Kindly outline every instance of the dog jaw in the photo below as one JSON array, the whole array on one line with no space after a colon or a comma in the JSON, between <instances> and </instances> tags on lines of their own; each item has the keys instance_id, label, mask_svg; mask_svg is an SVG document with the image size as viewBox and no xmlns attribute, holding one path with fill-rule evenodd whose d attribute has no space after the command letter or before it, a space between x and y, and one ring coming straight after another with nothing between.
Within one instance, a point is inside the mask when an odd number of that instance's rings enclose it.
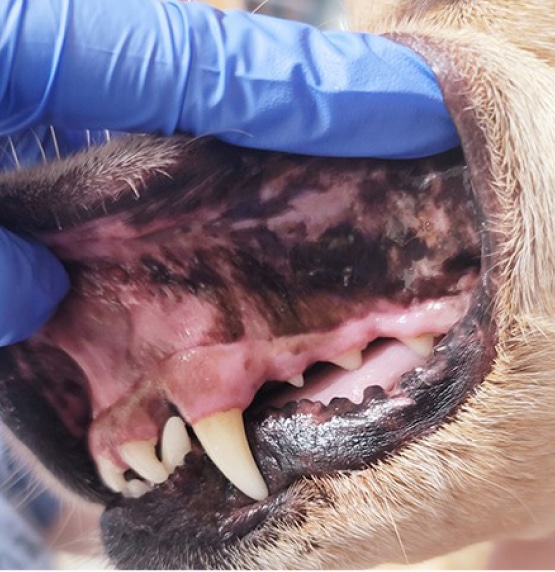
<instances>
[{"instance_id":1,"label":"dog jaw","mask_svg":"<svg viewBox=\"0 0 555 572\"><path fill-rule=\"evenodd\" d=\"M465 111L454 116L476 185L489 185L496 200L487 216L494 241L491 266L499 269L499 291L495 301L495 314L498 327L497 356L493 369L452 420L366 470L338 476L315 478L297 483L287 493L289 501L304 515L302 524L276 526L273 541L246 548L233 556L237 566L249 568L364 568L387 562L409 563L421 561L484 540L543 537L555 528L555 458L552 436L555 430L555 351L555 229L555 117L552 112L551 95L555 90L553 31L546 18L555 8L552 2L511 3L511 7L491 2L383 2L378 5L352 0L355 29L390 34L392 38L416 50L430 63L445 91L447 106ZM480 125L479 142L470 125ZM466 104L455 106L455 98L465 97Z\"/></svg>"},{"instance_id":2,"label":"dog jaw","mask_svg":"<svg viewBox=\"0 0 555 572\"><path fill-rule=\"evenodd\" d=\"M296 562L301 566L362 567L387 562L416 562L483 540L544 536L554 527L555 461L552 436L555 430L555 387L552 380L555 369L555 237L553 220L555 215L555 123L550 94L555 93L553 31L546 19L555 6L552 2L512 3L510 9L491 2L456 3L426 2L385 2L387 14L375 12L375 6L354 1L354 15L359 29L389 33L393 38L415 49L430 63L444 89L448 107L465 111L453 114L472 173L473 184L490 184L497 203L488 216L495 241L492 257L500 271L495 315L498 326L497 358L492 371L451 422L407 446L404 450L364 472L302 484L294 492L301 498L318 498L300 535L302 542L289 535L283 545L297 546ZM479 125L484 145L477 142L470 125ZM485 11L495 10L495 19L484 18ZM319 545L319 559L309 547ZM453 105L463 96L466 105ZM525 32L514 24L525 22ZM377 15L379 24L368 19Z\"/></svg>"},{"instance_id":3,"label":"dog jaw","mask_svg":"<svg viewBox=\"0 0 555 572\"><path fill-rule=\"evenodd\" d=\"M424 2L387 2L388 15L381 14L380 26L365 24L365 29L383 32L421 53L432 65L441 82L461 136L477 193L491 201L482 203L487 219L487 235L493 241L488 255L491 280L496 280L497 357L491 373L451 420L364 471L299 481L284 493L288 504L304 518L280 518L280 507L276 505L264 541L247 541L227 554L229 564L245 568L334 568L365 567L376 563L418 561L483 539L541 535L548 531L553 520L552 504L555 470L551 440L555 402L552 374L555 370L554 277L555 262L553 225L555 176L555 124L550 107L550 96L554 91L554 74L549 62L552 55L541 35L542 24L537 14L517 17L531 23L523 34L511 41L516 8L489 16L493 3Z\"/></svg>"},{"instance_id":4,"label":"dog jaw","mask_svg":"<svg viewBox=\"0 0 555 572\"><path fill-rule=\"evenodd\" d=\"M495 315L497 326L497 356L491 372L451 420L364 471L300 480L284 493L283 504L293 508L299 519L273 505L263 534L245 539L226 554L228 565L244 568L361 568L387 562L417 562L482 540L542 536L552 529L555 463L551 436L554 430L555 390L552 379L555 363L554 251L555 126L549 95L555 92L554 74L543 51L535 53L509 41L504 33L473 29L481 4L461 23L456 14L462 4L452 3L442 13L440 2L427 2L428 7L435 10L429 24L422 8L402 25L391 16L382 31L419 52L431 64L440 81L462 139L476 193L480 196L487 222L485 232L492 242L488 258L491 279L496 282ZM495 29L510 30L498 21Z\"/></svg>"}]
</instances>

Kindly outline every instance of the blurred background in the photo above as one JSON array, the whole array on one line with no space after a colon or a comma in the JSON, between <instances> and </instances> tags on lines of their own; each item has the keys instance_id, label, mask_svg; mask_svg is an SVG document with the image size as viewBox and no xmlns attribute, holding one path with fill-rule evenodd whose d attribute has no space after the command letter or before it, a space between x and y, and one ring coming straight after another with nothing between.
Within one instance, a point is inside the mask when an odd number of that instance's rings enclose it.
<instances>
[{"instance_id":1,"label":"blurred background","mask_svg":"<svg viewBox=\"0 0 555 572\"><path fill-rule=\"evenodd\" d=\"M229 8L245 9L251 11L283 18L292 19L307 22L318 26L330 28L333 27L341 13L341 0L226 0L215 0L207 3L212 4L222 9Z\"/></svg>"}]
</instances>

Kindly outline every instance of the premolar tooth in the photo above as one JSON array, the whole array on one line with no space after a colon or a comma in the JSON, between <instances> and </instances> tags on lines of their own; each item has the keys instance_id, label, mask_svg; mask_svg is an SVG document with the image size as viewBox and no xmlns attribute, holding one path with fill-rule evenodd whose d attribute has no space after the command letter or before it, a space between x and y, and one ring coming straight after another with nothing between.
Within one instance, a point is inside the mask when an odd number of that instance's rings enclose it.
<instances>
[{"instance_id":1,"label":"premolar tooth","mask_svg":"<svg viewBox=\"0 0 555 572\"><path fill-rule=\"evenodd\" d=\"M353 371L359 369L362 365L363 361L361 351L355 350L351 350L341 355L329 360L328 361L348 371Z\"/></svg>"},{"instance_id":2,"label":"premolar tooth","mask_svg":"<svg viewBox=\"0 0 555 572\"><path fill-rule=\"evenodd\" d=\"M136 441L124 443L120 448L120 454L123 460L138 474L145 479L156 484L160 484L166 481L169 475L168 471L155 455L155 444L153 440L148 441Z\"/></svg>"},{"instance_id":3,"label":"premolar tooth","mask_svg":"<svg viewBox=\"0 0 555 572\"><path fill-rule=\"evenodd\" d=\"M268 496L268 490L261 474L254 460L246 437L241 409L236 408L216 413L202 419L192 426L206 453L223 474L240 490L248 496L256 500L262 500Z\"/></svg>"},{"instance_id":4,"label":"premolar tooth","mask_svg":"<svg viewBox=\"0 0 555 572\"><path fill-rule=\"evenodd\" d=\"M161 451L162 463L168 472L171 473L182 463L186 454L191 451L191 443L183 421L180 417L174 416L167 420L163 430L161 442Z\"/></svg>"},{"instance_id":5,"label":"premolar tooth","mask_svg":"<svg viewBox=\"0 0 555 572\"><path fill-rule=\"evenodd\" d=\"M127 482L124 477L124 471L116 465L109 459L100 455L96 460L98 471L101 478L108 488L115 492L122 492L126 486Z\"/></svg>"},{"instance_id":6,"label":"premolar tooth","mask_svg":"<svg viewBox=\"0 0 555 572\"><path fill-rule=\"evenodd\" d=\"M294 387L301 388L304 386L304 376L301 374L294 376L288 380L287 379L287 383L288 383L294 386Z\"/></svg>"},{"instance_id":7,"label":"premolar tooth","mask_svg":"<svg viewBox=\"0 0 555 572\"><path fill-rule=\"evenodd\" d=\"M412 338L399 338L399 340L418 355L424 358L428 358L431 354L433 349L434 343L434 334L425 334L420 336Z\"/></svg>"}]
</instances>

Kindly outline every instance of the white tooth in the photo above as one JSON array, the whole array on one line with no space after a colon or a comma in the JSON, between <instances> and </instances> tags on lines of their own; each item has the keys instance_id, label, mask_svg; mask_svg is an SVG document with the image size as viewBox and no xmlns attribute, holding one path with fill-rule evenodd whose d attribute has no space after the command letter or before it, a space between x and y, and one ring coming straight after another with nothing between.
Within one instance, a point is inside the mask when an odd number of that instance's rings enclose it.
<instances>
[{"instance_id":1,"label":"white tooth","mask_svg":"<svg viewBox=\"0 0 555 572\"><path fill-rule=\"evenodd\" d=\"M304 378L302 374L301 374L294 376L287 381L287 384L288 383L294 386L294 387L301 388L304 386Z\"/></svg>"},{"instance_id":2,"label":"white tooth","mask_svg":"<svg viewBox=\"0 0 555 572\"><path fill-rule=\"evenodd\" d=\"M132 479L126 483L126 485L122 492L123 496L127 498L139 498L152 488L145 482L137 479Z\"/></svg>"},{"instance_id":3,"label":"white tooth","mask_svg":"<svg viewBox=\"0 0 555 572\"><path fill-rule=\"evenodd\" d=\"M177 466L181 465L185 456L191 449L191 443L183 421L180 417L175 416L168 419L163 430L161 442L161 451L162 463L169 473L173 472Z\"/></svg>"},{"instance_id":4,"label":"white tooth","mask_svg":"<svg viewBox=\"0 0 555 572\"><path fill-rule=\"evenodd\" d=\"M127 482L124 477L124 470L120 468L109 459L107 457L99 456L96 460L98 471L101 478L108 488L115 492L123 492Z\"/></svg>"},{"instance_id":5,"label":"white tooth","mask_svg":"<svg viewBox=\"0 0 555 572\"><path fill-rule=\"evenodd\" d=\"M128 442L120 446L120 454L123 460L138 474L145 479L156 484L160 484L166 481L169 475L168 471L155 455L155 443L153 439L148 441L140 441Z\"/></svg>"},{"instance_id":6,"label":"white tooth","mask_svg":"<svg viewBox=\"0 0 555 572\"><path fill-rule=\"evenodd\" d=\"M412 338L398 338L401 342L418 355L424 358L426 358L430 356L432 352L434 344L434 334L425 334L420 336Z\"/></svg>"},{"instance_id":7,"label":"white tooth","mask_svg":"<svg viewBox=\"0 0 555 572\"><path fill-rule=\"evenodd\" d=\"M246 437L241 409L235 408L227 411L216 413L197 422L193 428L206 453L225 476L242 492L253 499L262 500L268 496L268 490L261 474L254 460Z\"/></svg>"},{"instance_id":8,"label":"white tooth","mask_svg":"<svg viewBox=\"0 0 555 572\"><path fill-rule=\"evenodd\" d=\"M353 371L360 368L363 362L362 357L361 351L355 350L351 350L341 355L336 357L337 358L326 360L344 369L349 371Z\"/></svg>"}]
</instances>

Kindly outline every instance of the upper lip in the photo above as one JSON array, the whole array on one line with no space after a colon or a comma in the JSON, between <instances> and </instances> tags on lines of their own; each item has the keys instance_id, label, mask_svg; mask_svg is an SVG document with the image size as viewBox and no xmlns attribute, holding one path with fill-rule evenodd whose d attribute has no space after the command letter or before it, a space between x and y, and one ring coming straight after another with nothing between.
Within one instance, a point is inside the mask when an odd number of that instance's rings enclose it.
<instances>
[{"instance_id":1,"label":"upper lip","mask_svg":"<svg viewBox=\"0 0 555 572\"><path fill-rule=\"evenodd\" d=\"M280 409L255 407L246 411L246 430L257 462L267 482L271 493L276 494L300 477L326 474L338 470L363 468L452 413L489 366L491 354L488 336L490 317L483 309L486 292L483 281L475 288L469 311L435 349L435 355L426 368L419 368L403 375L395 398L389 398L380 387L371 387L366 390L362 404L354 404L346 399L335 399L328 405L303 401L290 404ZM357 299L362 296L382 296L384 284L390 281L389 294L402 302L410 296L431 296L434 288L440 294L446 286L452 287L449 277L445 286L439 285L443 279L439 274L421 278L415 287L413 278L405 286L399 285L399 277L388 268L381 280L365 269L362 282L354 259L354 268L348 280L353 281L352 295ZM321 274L332 273L326 277L318 276L317 290L331 281L331 292L346 286L333 283L333 269L325 265L332 261L319 260L320 254L317 249L309 247L310 257L301 256L308 281L313 280L311 265ZM467 257L466 264L472 261L472 246L465 244L460 247L460 252L446 250L449 262L443 262L441 273L453 272L456 281L459 270L455 259ZM97 480L85 461L87 486L92 495L110 502L112 497ZM231 512L252 502L231 487L225 486L225 504ZM222 488L221 476L211 464L202 464L202 476L206 486ZM451 211L453 216L468 200L460 188L462 179L456 178L455 190L450 191ZM431 185L435 183L425 171L421 177L417 174L411 185L423 185L420 191L430 201L435 201ZM448 174L462 160L455 151L435 160ZM453 380L454 356L468 356L466 371ZM177 471L187 475L190 483L195 464L188 463L186 468ZM412 164L395 163L391 168L412 171ZM357 246L349 243L341 255L349 257ZM196 445L188 460L203 454ZM447 393L449 398L438 399L434 397ZM340 233L329 240L343 240ZM79 448L78 439L73 438L75 449ZM406 288L415 289L409 296ZM401 242L401 254L406 246ZM69 473L77 473L74 466ZM434 193L443 193L435 187ZM415 256L422 258L418 250ZM349 310L340 310L347 315Z\"/></svg>"}]
</instances>

